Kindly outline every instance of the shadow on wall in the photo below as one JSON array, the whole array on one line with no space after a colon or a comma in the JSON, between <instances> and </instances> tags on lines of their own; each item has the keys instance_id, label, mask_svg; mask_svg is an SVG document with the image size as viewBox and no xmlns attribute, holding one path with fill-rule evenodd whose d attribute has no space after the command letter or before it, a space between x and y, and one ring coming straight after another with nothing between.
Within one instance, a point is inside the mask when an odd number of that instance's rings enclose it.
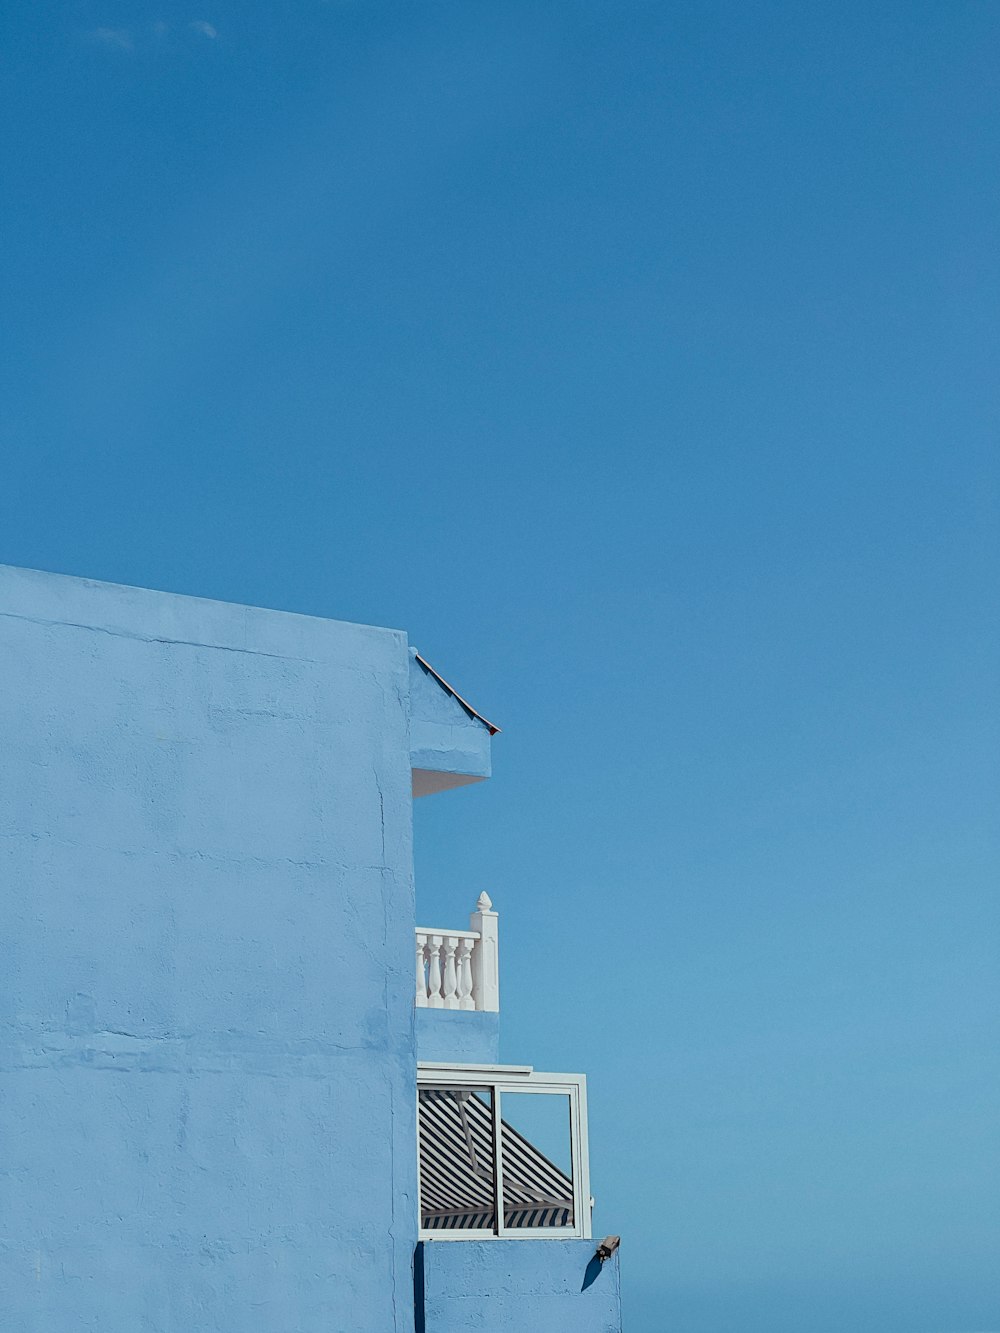
<instances>
[{"instance_id":1,"label":"shadow on wall","mask_svg":"<svg viewBox=\"0 0 1000 1333\"><path fill-rule=\"evenodd\" d=\"M606 1237L598 1246L596 1251L586 1268L581 1292L587 1290L601 1273L604 1264L615 1254L620 1244L620 1236L611 1235Z\"/></svg>"},{"instance_id":2,"label":"shadow on wall","mask_svg":"<svg viewBox=\"0 0 1000 1333\"><path fill-rule=\"evenodd\" d=\"M583 1283L581 1287L581 1292L587 1290L593 1283L601 1273L603 1266L603 1261L596 1252L588 1264L585 1271Z\"/></svg>"},{"instance_id":3,"label":"shadow on wall","mask_svg":"<svg viewBox=\"0 0 1000 1333\"><path fill-rule=\"evenodd\" d=\"M414 1319L415 1333L426 1333L425 1316L424 1252L424 1245L420 1243L415 1247L414 1258Z\"/></svg>"}]
</instances>

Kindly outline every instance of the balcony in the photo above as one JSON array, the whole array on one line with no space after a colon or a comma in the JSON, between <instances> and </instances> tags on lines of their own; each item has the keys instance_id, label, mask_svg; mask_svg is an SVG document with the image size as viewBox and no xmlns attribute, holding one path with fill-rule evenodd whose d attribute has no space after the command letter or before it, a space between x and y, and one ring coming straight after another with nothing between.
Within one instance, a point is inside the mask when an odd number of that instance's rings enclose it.
<instances>
[{"instance_id":1,"label":"balcony","mask_svg":"<svg viewBox=\"0 0 1000 1333\"><path fill-rule=\"evenodd\" d=\"M422 927L416 927L416 980L415 1003L418 1008L494 1013L499 1013L498 958L498 917L486 892L480 894L467 931Z\"/></svg>"},{"instance_id":2,"label":"balcony","mask_svg":"<svg viewBox=\"0 0 1000 1333\"><path fill-rule=\"evenodd\" d=\"M582 1074L536 1073L531 1067L499 1063L498 915L484 892L469 919L469 930L416 928L415 1020L417 1055L420 1221L422 1239L587 1239L592 1232L587 1136L586 1081Z\"/></svg>"}]
</instances>

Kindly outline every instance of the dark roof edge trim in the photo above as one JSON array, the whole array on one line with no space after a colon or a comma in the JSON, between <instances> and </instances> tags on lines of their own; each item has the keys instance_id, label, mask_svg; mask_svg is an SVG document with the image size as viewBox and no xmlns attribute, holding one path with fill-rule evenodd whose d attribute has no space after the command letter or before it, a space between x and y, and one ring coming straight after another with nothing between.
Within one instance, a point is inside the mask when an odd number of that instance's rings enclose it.
<instances>
[{"instance_id":1,"label":"dark roof edge trim","mask_svg":"<svg viewBox=\"0 0 1000 1333\"><path fill-rule=\"evenodd\" d=\"M501 729L487 719L474 708L414 649L413 656L423 669L431 675L442 687L445 691L455 698L467 713L487 727L491 736L499 733Z\"/></svg>"}]
</instances>

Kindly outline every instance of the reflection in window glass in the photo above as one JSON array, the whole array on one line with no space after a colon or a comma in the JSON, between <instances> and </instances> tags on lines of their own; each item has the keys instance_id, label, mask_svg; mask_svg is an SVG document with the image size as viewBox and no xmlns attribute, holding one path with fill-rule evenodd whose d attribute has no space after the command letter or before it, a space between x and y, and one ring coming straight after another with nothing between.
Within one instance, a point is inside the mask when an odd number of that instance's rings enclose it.
<instances>
[{"instance_id":1,"label":"reflection in window glass","mask_svg":"<svg viewBox=\"0 0 1000 1333\"><path fill-rule=\"evenodd\" d=\"M418 1121L420 1160L420 1201L421 1227L426 1230L496 1230L496 1212L493 1143L493 1110L491 1090L483 1088L421 1087L418 1093Z\"/></svg>"},{"instance_id":2,"label":"reflection in window glass","mask_svg":"<svg viewBox=\"0 0 1000 1333\"><path fill-rule=\"evenodd\" d=\"M503 1171L503 1218L505 1227L515 1229L534 1227L572 1227L574 1223L570 1099L568 1095L505 1091L501 1095L501 1156Z\"/></svg>"}]
</instances>

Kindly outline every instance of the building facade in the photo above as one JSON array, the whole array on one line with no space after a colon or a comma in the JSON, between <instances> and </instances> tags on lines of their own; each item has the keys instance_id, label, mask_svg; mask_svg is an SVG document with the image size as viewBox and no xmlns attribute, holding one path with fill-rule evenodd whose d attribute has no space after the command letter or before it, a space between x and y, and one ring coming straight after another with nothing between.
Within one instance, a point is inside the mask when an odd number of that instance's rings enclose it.
<instances>
[{"instance_id":1,"label":"building facade","mask_svg":"<svg viewBox=\"0 0 1000 1333\"><path fill-rule=\"evenodd\" d=\"M584 1081L499 1063L499 918L483 897L466 930L418 926L412 858L412 802L489 776L492 728L410 649L404 633L0 567L0 1066L0 1301L6 1330L28 1333L216 1333L454 1333L471 1328L603 1332L619 1328L617 1253L601 1262L590 1234Z\"/></svg>"}]
</instances>

